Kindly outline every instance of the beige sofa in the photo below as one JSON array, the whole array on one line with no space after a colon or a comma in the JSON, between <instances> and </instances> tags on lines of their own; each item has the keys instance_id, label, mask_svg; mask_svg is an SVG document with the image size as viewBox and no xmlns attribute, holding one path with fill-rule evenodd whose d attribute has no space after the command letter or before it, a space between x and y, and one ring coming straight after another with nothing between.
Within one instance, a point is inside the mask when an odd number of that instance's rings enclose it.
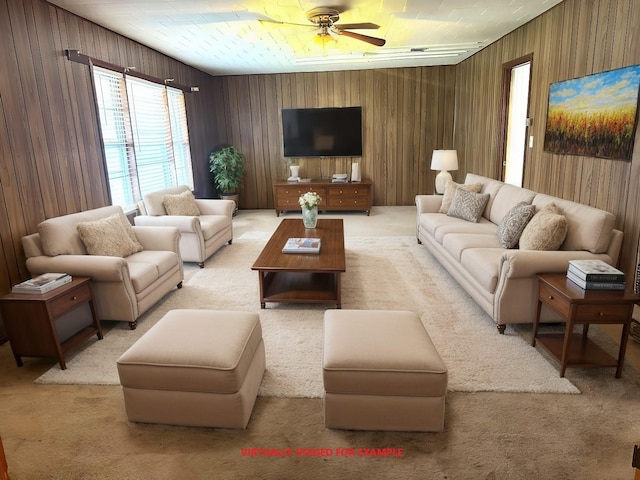
<instances>
[{"instance_id":1,"label":"beige sofa","mask_svg":"<svg viewBox=\"0 0 640 480\"><path fill-rule=\"evenodd\" d=\"M533 323L537 309L537 283L536 274L547 272L566 272L569 259L600 259L612 265L617 264L622 242L623 233L614 228L615 218L611 213L581 204L524 189L474 174L466 174L465 185L482 183L481 193L489 193L489 199L477 223L453 217L439 211L443 199L441 195L416 195L417 217L417 238L467 292L497 323L499 332L503 333L507 324ZM567 231L565 239L559 249L554 251L522 250L518 248L504 248L498 239L498 226L505 215L519 202L534 205L538 211L553 201L567 219ZM547 322L559 320L558 316L544 307L540 319Z\"/></svg>"},{"instance_id":2,"label":"beige sofa","mask_svg":"<svg viewBox=\"0 0 640 480\"><path fill-rule=\"evenodd\" d=\"M23 237L22 242L26 257L26 265L32 275L48 272L64 272L74 276L92 277L92 288L99 318L103 320L128 321L132 330L136 327L138 317L146 311L175 287L181 288L183 279L183 265L179 251L180 232L174 227L131 227L143 250L124 257L100 255L90 255L78 232L78 224L104 219L117 214L126 222L122 209L117 206L109 206L45 220L39 224L37 233Z\"/></svg>"},{"instance_id":3,"label":"beige sofa","mask_svg":"<svg viewBox=\"0 0 640 480\"><path fill-rule=\"evenodd\" d=\"M187 262L197 262L200 267L204 268L204 261L224 245L232 243L233 236L232 225L232 216L236 205L232 200L210 199L195 199L194 202L198 215L169 215L164 204L165 195L178 195L190 190L187 186L179 186L158 191L145 195L143 201L137 205L141 213L134 218L134 223L139 226L174 226L181 231L180 248L182 259Z\"/></svg>"}]
</instances>

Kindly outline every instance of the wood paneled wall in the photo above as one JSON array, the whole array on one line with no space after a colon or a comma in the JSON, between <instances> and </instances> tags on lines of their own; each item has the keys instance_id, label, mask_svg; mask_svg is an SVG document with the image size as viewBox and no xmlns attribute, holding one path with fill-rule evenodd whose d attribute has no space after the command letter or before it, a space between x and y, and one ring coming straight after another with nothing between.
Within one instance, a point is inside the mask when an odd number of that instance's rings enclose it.
<instances>
[{"instance_id":1,"label":"wood paneled wall","mask_svg":"<svg viewBox=\"0 0 640 480\"><path fill-rule=\"evenodd\" d=\"M363 112L363 154L361 158L317 158L299 159L301 177L328 178L334 173L351 173L351 162L359 162L362 176L374 181L374 205L413 205L416 192L433 193L435 174L429 169L432 149L452 147L455 82L455 66L367 70L331 72L222 77L224 96L225 123L230 126L226 141L240 148L247 156L247 169L240 199L240 208L274 208L271 182L289 177L288 163L283 155L281 108L362 106Z\"/></svg>"},{"instance_id":2,"label":"wood paneled wall","mask_svg":"<svg viewBox=\"0 0 640 480\"><path fill-rule=\"evenodd\" d=\"M200 86L200 93L187 94L187 108L193 158L204 160L194 163L197 192L206 190L209 177L207 158L209 153L218 142L218 123L221 119L213 106L220 103L220 81L186 65L40 0L0 0L0 181L0 240L2 267L0 271L0 292L7 292L12 284L28 277L21 245L22 236L36 231L38 223L45 219L109 204L108 190L89 67L66 60L65 49L78 49L88 56L121 66L135 66L138 71L161 79L173 77L178 84Z\"/></svg>"},{"instance_id":3,"label":"wood paneled wall","mask_svg":"<svg viewBox=\"0 0 640 480\"><path fill-rule=\"evenodd\" d=\"M615 213L617 227L625 232L621 265L626 272L634 272L640 225L640 135L636 135L636 147L631 161L613 160L589 157L544 153L543 144L550 83L640 63L640 3L636 0L566 0L549 11L491 45L456 67L456 94L455 145L462 165L456 176L461 181L467 171L498 178L500 167L498 152L501 94L501 65L528 54L533 53L531 85L530 116L534 121L527 134L534 137L533 148L526 148L524 186L530 189L597 207Z\"/></svg>"}]
</instances>

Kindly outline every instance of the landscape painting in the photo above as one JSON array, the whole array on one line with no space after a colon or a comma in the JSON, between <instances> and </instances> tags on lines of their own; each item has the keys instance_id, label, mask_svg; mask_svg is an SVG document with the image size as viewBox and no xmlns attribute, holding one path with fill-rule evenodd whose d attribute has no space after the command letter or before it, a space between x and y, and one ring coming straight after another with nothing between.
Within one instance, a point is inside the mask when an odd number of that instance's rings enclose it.
<instances>
[{"instance_id":1,"label":"landscape painting","mask_svg":"<svg viewBox=\"0 0 640 480\"><path fill-rule=\"evenodd\" d=\"M640 84L640 65L636 65L550 84L548 111L544 142L545 152L630 160L632 154L637 121L638 99L638 92Z\"/></svg>"}]
</instances>

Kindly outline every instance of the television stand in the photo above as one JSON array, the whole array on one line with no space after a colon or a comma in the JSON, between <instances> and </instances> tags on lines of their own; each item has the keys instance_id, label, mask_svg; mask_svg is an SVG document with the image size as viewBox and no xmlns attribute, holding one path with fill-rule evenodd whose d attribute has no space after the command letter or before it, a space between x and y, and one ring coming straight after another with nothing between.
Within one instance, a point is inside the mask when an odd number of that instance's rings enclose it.
<instances>
[{"instance_id":1,"label":"television stand","mask_svg":"<svg viewBox=\"0 0 640 480\"><path fill-rule=\"evenodd\" d=\"M297 182L278 181L273 183L273 191L275 208L277 216L286 211L300 211L301 207L298 201L299 197L310 190L315 192L322 198L318 210L325 211L363 211L370 215L373 196L373 184L371 180L365 178L359 182L334 182L330 180L312 180L308 182Z\"/></svg>"}]
</instances>

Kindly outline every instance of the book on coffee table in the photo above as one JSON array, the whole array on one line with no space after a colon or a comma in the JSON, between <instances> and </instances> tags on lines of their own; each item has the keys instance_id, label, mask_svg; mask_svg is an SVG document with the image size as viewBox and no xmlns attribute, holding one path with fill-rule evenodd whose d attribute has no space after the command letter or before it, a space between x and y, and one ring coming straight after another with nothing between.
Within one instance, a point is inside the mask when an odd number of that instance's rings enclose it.
<instances>
[{"instance_id":1,"label":"book on coffee table","mask_svg":"<svg viewBox=\"0 0 640 480\"><path fill-rule=\"evenodd\" d=\"M282 250L282 253L308 253L317 254L320 252L321 242L320 238L289 238L286 243Z\"/></svg>"}]
</instances>

